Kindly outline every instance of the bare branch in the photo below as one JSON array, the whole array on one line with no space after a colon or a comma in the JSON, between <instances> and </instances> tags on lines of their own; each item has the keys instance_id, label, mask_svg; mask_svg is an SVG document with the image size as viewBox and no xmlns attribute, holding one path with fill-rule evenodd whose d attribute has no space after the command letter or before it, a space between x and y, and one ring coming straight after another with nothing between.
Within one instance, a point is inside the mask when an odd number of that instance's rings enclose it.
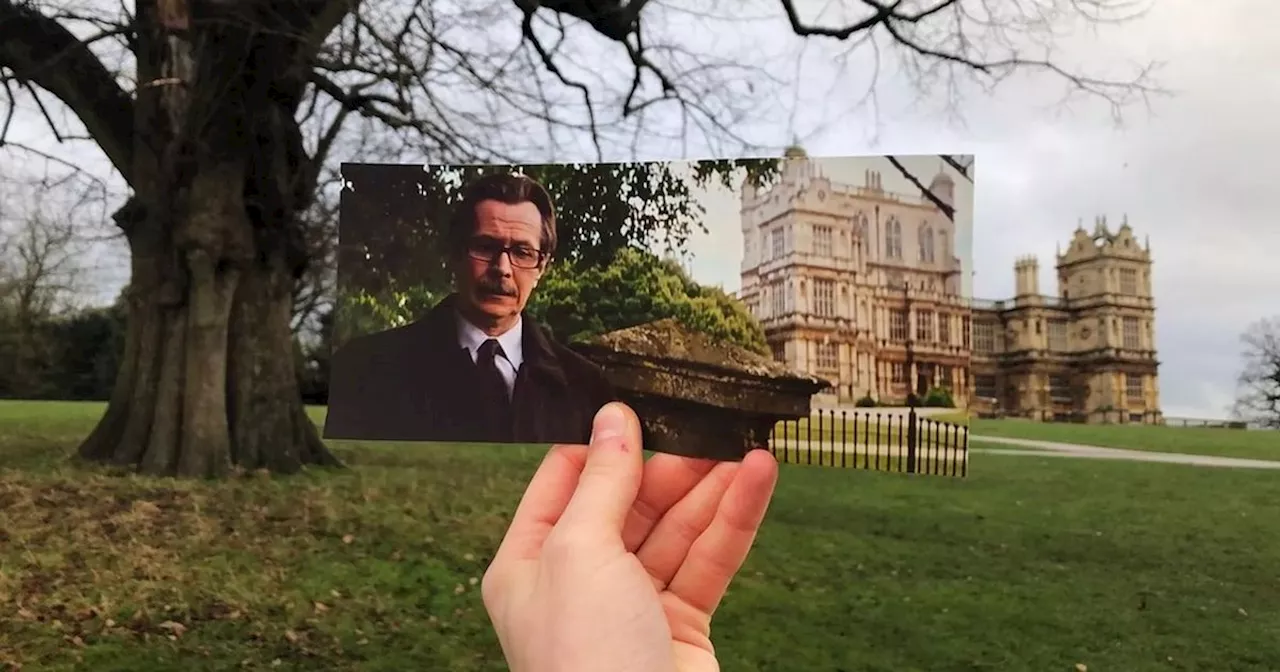
<instances>
[{"instance_id":1,"label":"bare branch","mask_svg":"<svg viewBox=\"0 0 1280 672\"><path fill-rule=\"evenodd\" d=\"M937 196L919 180L917 176L911 171L896 157L892 155L887 155L886 158L899 172L903 177L909 181L921 191L921 194L942 211L947 218L954 221L955 217L955 208L944 201Z\"/></svg>"},{"instance_id":2,"label":"bare branch","mask_svg":"<svg viewBox=\"0 0 1280 672\"><path fill-rule=\"evenodd\" d=\"M973 177L970 173L972 166L972 160L967 165L960 163L953 155L939 155L945 163L965 178L972 182Z\"/></svg>"},{"instance_id":3,"label":"bare branch","mask_svg":"<svg viewBox=\"0 0 1280 672\"><path fill-rule=\"evenodd\" d=\"M537 7L536 0L520 0L518 4L523 12L522 27L522 33L524 38L536 51L543 65L564 84L580 91L587 109L592 140L595 148L598 162L604 159L597 127L596 115L589 87L584 83L567 78L554 61L554 57L541 42L534 31L533 20Z\"/></svg>"},{"instance_id":4,"label":"bare branch","mask_svg":"<svg viewBox=\"0 0 1280 672\"><path fill-rule=\"evenodd\" d=\"M37 86L51 93L73 110L118 171L129 181L132 174L133 101L87 45L57 21L41 14L29 4L16 5L12 0L0 0L0 76L8 69L20 84ZM50 120L52 132L58 132ZM6 139L0 135L0 146Z\"/></svg>"},{"instance_id":5,"label":"bare branch","mask_svg":"<svg viewBox=\"0 0 1280 672\"><path fill-rule=\"evenodd\" d=\"M1009 3L1007 11L997 16L993 3L983 1L939 0L916 11L904 11L904 0L858 0L868 13L856 21L833 28L804 23L793 0L778 0L794 34L846 40L883 31L907 58L906 66L922 78L937 70L947 71L946 86L953 100L958 97L956 77L951 68L969 73L989 87L1017 72L1044 71L1065 82L1069 93L1082 93L1107 101L1115 118L1119 120L1121 110L1134 96L1145 102L1148 96L1164 92L1149 81L1155 65L1142 66L1130 79L1106 79L1071 71L1052 60L1050 43L1042 44L1043 56L1027 57L1025 42L1043 41L1053 37L1057 25L1079 17L1091 25L1124 23L1142 16L1146 9L1136 0L1048 0L1026 3ZM982 29L979 40L970 35L970 28ZM976 6L982 14L969 10Z\"/></svg>"}]
</instances>

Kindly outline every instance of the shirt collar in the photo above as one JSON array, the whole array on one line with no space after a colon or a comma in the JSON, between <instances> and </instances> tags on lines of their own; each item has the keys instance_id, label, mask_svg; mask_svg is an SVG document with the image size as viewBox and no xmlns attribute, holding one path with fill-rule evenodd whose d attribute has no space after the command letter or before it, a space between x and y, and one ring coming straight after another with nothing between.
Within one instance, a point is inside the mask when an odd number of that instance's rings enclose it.
<instances>
[{"instance_id":1,"label":"shirt collar","mask_svg":"<svg viewBox=\"0 0 1280 672\"><path fill-rule=\"evenodd\" d=\"M496 337L507 360L518 370L522 362L523 349L522 328L522 316L509 330ZM476 359L478 348L491 337L458 314L457 319L457 332L459 344L466 348L474 363Z\"/></svg>"}]
</instances>

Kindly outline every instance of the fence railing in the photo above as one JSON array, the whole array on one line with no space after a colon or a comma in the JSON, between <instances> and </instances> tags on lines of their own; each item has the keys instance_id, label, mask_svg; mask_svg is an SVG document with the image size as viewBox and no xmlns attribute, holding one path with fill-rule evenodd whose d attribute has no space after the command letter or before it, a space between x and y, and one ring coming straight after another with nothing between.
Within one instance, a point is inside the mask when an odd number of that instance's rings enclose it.
<instances>
[{"instance_id":1,"label":"fence railing","mask_svg":"<svg viewBox=\"0 0 1280 672\"><path fill-rule=\"evenodd\" d=\"M906 413L890 413L870 411L819 410L811 418L784 421L777 424L770 436L770 450L783 463L963 477L967 475L969 427L919 416L912 410Z\"/></svg>"}]
</instances>

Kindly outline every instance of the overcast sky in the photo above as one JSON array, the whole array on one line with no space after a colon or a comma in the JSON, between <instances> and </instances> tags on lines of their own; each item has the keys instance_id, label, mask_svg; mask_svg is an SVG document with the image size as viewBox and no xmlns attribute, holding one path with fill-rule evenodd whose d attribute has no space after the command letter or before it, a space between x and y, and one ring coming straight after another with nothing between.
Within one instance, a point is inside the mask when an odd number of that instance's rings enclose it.
<instances>
[{"instance_id":1,"label":"overcast sky","mask_svg":"<svg viewBox=\"0 0 1280 672\"><path fill-rule=\"evenodd\" d=\"M1152 99L1152 114L1139 107L1125 110L1125 125L1117 128L1106 105L1082 99L1069 110L1056 106L1062 83L1045 72L1006 81L990 96L969 87L953 116L940 114L940 102L954 99L943 83L928 84L922 93L885 52L878 71L870 49L839 62L830 43L809 43L803 60L779 59L770 67L784 85L756 90L760 102L777 105L776 114L743 130L756 140L781 148L797 136L811 156L960 153L976 155L973 237L974 295L983 298L1004 298L1013 292L1013 258L1028 253L1041 257L1041 291L1054 293L1052 258L1056 246L1067 242L1079 219L1088 225L1101 213L1117 224L1126 213L1138 237L1149 237L1153 253L1162 402L1168 416L1223 417L1231 400L1239 361L1239 335L1252 320L1280 313L1280 272L1274 260L1280 249L1280 226L1270 197L1280 188L1280 42L1273 34L1280 21L1280 4L1274 0L1160 0L1140 22L1063 38L1054 61L1066 65L1085 64L1102 76L1129 62L1153 59L1165 62L1157 81L1176 95ZM787 53L799 42L778 37L785 28L773 0L745 0L731 9L742 18L762 14L752 7L769 7L771 20L748 20L713 30L693 22L685 9L663 11L662 3L651 4L650 29L678 30L689 47L714 50L730 61ZM47 148L80 165L106 167L98 150L55 147L33 112L20 115L12 136ZM127 277L127 260L116 245L113 257L93 261L96 296L111 297ZM711 281L723 281L730 247L707 248L704 241L695 247L694 270ZM617 48L598 39L585 41L579 60L595 70L626 62ZM641 158L703 158L714 151L706 144L684 148L654 143L641 145ZM840 4L837 0L799 2L807 17ZM561 152L535 157L542 160L590 159ZM862 96L877 71L875 106ZM507 32L516 30L519 15L507 16ZM846 8L866 8L850 0Z\"/></svg>"}]
</instances>

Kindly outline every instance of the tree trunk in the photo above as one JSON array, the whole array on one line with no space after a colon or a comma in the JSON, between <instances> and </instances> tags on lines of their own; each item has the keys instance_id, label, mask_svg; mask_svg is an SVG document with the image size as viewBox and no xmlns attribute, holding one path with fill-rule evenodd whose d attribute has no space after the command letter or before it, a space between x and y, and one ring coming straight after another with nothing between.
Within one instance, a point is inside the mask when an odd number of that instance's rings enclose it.
<instances>
[{"instance_id":1,"label":"tree trunk","mask_svg":"<svg viewBox=\"0 0 1280 672\"><path fill-rule=\"evenodd\" d=\"M292 473L307 465L339 466L305 411L295 375L290 317L293 275L279 252L264 251L258 261L239 269L198 249L182 254L171 240L150 242L132 239L133 279L128 294L128 318L124 352L107 412L79 450L83 458L135 468L144 474L198 477L221 477L236 468Z\"/></svg>"},{"instance_id":2,"label":"tree trunk","mask_svg":"<svg viewBox=\"0 0 1280 672\"><path fill-rule=\"evenodd\" d=\"M216 478L238 468L293 472L309 464L339 466L305 412L295 372L290 322L293 283L305 267L300 214L314 196L313 164L307 161L295 115L306 81L295 59L297 26L272 24L294 18L263 4L194 5L209 15L193 16L184 0L138 3L138 91L133 164L135 195L116 217L129 242L132 258L126 345L107 412L80 448L82 458L134 467L145 474Z\"/></svg>"}]
</instances>

